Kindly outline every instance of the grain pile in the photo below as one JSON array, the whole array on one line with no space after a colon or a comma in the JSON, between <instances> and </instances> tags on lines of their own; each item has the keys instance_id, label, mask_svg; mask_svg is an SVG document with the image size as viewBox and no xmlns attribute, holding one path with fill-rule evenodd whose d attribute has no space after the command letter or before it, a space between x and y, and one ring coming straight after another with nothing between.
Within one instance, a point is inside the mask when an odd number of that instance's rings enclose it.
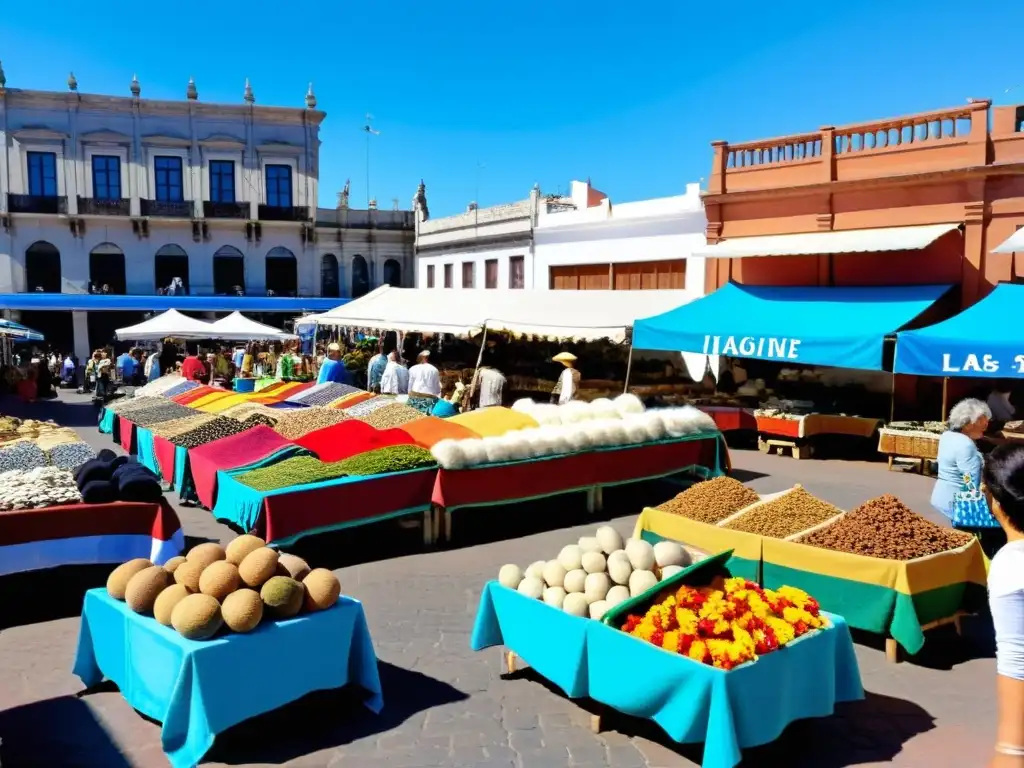
<instances>
[{"instance_id":1,"label":"grain pile","mask_svg":"<svg viewBox=\"0 0 1024 768\"><path fill-rule=\"evenodd\" d=\"M197 427L216 419L215 415L193 411L193 415L182 418L160 423L155 425L151 428L151 432L156 436L167 438L171 438L189 431Z\"/></svg>"},{"instance_id":2,"label":"grain pile","mask_svg":"<svg viewBox=\"0 0 1024 768\"><path fill-rule=\"evenodd\" d=\"M161 422L169 421L190 416L194 411L188 407L173 402L159 399L159 404L141 411L134 412L128 419L141 428L147 428Z\"/></svg>"},{"instance_id":3,"label":"grain pile","mask_svg":"<svg viewBox=\"0 0 1024 768\"><path fill-rule=\"evenodd\" d=\"M354 417L378 429L383 429L400 426L424 417L422 412L409 406L395 402L376 409L367 415Z\"/></svg>"},{"instance_id":4,"label":"grain pile","mask_svg":"<svg viewBox=\"0 0 1024 768\"><path fill-rule=\"evenodd\" d=\"M58 444L47 451L47 457L52 465L60 469L75 471L83 464L96 456L95 452L91 446L82 441Z\"/></svg>"},{"instance_id":5,"label":"grain pile","mask_svg":"<svg viewBox=\"0 0 1024 768\"><path fill-rule=\"evenodd\" d=\"M242 421L247 417L255 413L260 413L270 416L276 417L280 414L262 403L250 403L240 403L222 411L220 415Z\"/></svg>"},{"instance_id":6,"label":"grain pile","mask_svg":"<svg viewBox=\"0 0 1024 768\"><path fill-rule=\"evenodd\" d=\"M215 418L191 430L169 438L176 445L188 448L193 448L244 431L247 427L236 420L220 417Z\"/></svg>"},{"instance_id":7,"label":"grain pile","mask_svg":"<svg viewBox=\"0 0 1024 768\"><path fill-rule=\"evenodd\" d=\"M261 425L273 428L277 425L279 419L275 416L271 416L261 413L252 413L240 421L246 429Z\"/></svg>"},{"instance_id":8,"label":"grain pile","mask_svg":"<svg viewBox=\"0 0 1024 768\"><path fill-rule=\"evenodd\" d=\"M806 530L827 520L841 513L840 509L815 497L799 485L778 498L761 504L723 526L728 529L747 532L773 538L785 538Z\"/></svg>"},{"instance_id":9,"label":"grain pile","mask_svg":"<svg viewBox=\"0 0 1024 768\"><path fill-rule=\"evenodd\" d=\"M180 381L164 391L163 396L167 398L172 398L190 391L200 386L200 383L196 381L187 381L182 379Z\"/></svg>"},{"instance_id":10,"label":"grain pile","mask_svg":"<svg viewBox=\"0 0 1024 768\"><path fill-rule=\"evenodd\" d=\"M359 391L350 393L330 402L327 407L334 408L340 408L345 409L353 407L358 404L374 398L373 394L363 391Z\"/></svg>"},{"instance_id":11,"label":"grain pile","mask_svg":"<svg viewBox=\"0 0 1024 768\"><path fill-rule=\"evenodd\" d=\"M314 407L310 407L283 412L274 428L281 436L287 439L297 439L311 432L331 426L348 418L345 412L337 410Z\"/></svg>"},{"instance_id":12,"label":"grain pile","mask_svg":"<svg viewBox=\"0 0 1024 768\"><path fill-rule=\"evenodd\" d=\"M331 382L323 385L319 385L303 392L291 400L312 406L325 406L341 398L362 391L357 388L346 384Z\"/></svg>"},{"instance_id":13,"label":"grain pile","mask_svg":"<svg viewBox=\"0 0 1024 768\"><path fill-rule=\"evenodd\" d=\"M801 538L800 543L827 549L885 559L905 561L927 556L964 546L973 539L970 534L936 525L911 510L892 494L886 494L866 502L830 525Z\"/></svg>"},{"instance_id":14,"label":"grain pile","mask_svg":"<svg viewBox=\"0 0 1024 768\"><path fill-rule=\"evenodd\" d=\"M81 502L81 496L71 472L53 467L37 467L28 471L13 470L0 473L0 511L46 507L62 504Z\"/></svg>"},{"instance_id":15,"label":"grain pile","mask_svg":"<svg viewBox=\"0 0 1024 768\"><path fill-rule=\"evenodd\" d=\"M46 455L35 443L29 440L18 440L6 444L0 447L0 472L5 472L13 470L20 470L27 471L39 467L45 467L48 463Z\"/></svg>"},{"instance_id":16,"label":"grain pile","mask_svg":"<svg viewBox=\"0 0 1024 768\"><path fill-rule=\"evenodd\" d=\"M396 445L381 448L354 456L332 464L346 475L375 475L403 471L423 467L436 465L436 461L430 451L415 445Z\"/></svg>"},{"instance_id":17,"label":"grain pile","mask_svg":"<svg viewBox=\"0 0 1024 768\"><path fill-rule=\"evenodd\" d=\"M237 481L256 490L267 491L299 485L320 482L346 475L334 464L326 463L312 457L304 456L284 460L275 464L235 476Z\"/></svg>"},{"instance_id":18,"label":"grain pile","mask_svg":"<svg viewBox=\"0 0 1024 768\"><path fill-rule=\"evenodd\" d=\"M657 509L680 515L704 523L715 524L744 508L760 500L758 494L735 479L725 476L721 476L697 483L668 501L658 506Z\"/></svg>"},{"instance_id":19,"label":"grain pile","mask_svg":"<svg viewBox=\"0 0 1024 768\"><path fill-rule=\"evenodd\" d=\"M43 451L47 451L56 446L68 443L73 443L80 442L80 438L74 430L69 428L60 428L42 432L35 442Z\"/></svg>"},{"instance_id":20,"label":"grain pile","mask_svg":"<svg viewBox=\"0 0 1024 768\"><path fill-rule=\"evenodd\" d=\"M396 403L396 401L393 397L385 396L375 396L352 405L344 410L350 417L357 418L361 418L367 416L374 411L385 406Z\"/></svg>"}]
</instances>

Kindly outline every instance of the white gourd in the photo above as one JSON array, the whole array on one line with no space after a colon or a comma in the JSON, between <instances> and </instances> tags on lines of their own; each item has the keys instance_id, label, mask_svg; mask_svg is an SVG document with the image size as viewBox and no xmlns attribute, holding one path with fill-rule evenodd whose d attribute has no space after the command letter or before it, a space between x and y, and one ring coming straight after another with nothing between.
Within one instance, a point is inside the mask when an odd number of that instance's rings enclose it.
<instances>
[{"instance_id":1,"label":"white gourd","mask_svg":"<svg viewBox=\"0 0 1024 768\"><path fill-rule=\"evenodd\" d=\"M523 578L523 574L518 565L512 564L506 564L500 569L498 577L499 583L508 588L513 589L517 589Z\"/></svg>"},{"instance_id":2,"label":"white gourd","mask_svg":"<svg viewBox=\"0 0 1024 768\"><path fill-rule=\"evenodd\" d=\"M582 567L588 574L603 573L606 571L606 558L602 553L596 552L585 552L582 557Z\"/></svg>"},{"instance_id":3,"label":"white gourd","mask_svg":"<svg viewBox=\"0 0 1024 768\"><path fill-rule=\"evenodd\" d=\"M579 539L578 545L584 553L593 552L602 552L601 544L596 537L590 537L584 536Z\"/></svg>"},{"instance_id":4,"label":"white gourd","mask_svg":"<svg viewBox=\"0 0 1024 768\"><path fill-rule=\"evenodd\" d=\"M631 539L626 543L625 550L631 564L635 570L652 570L655 564L655 555L653 546L648 542L641 539Z\"/></svg>"},{"instance_id":5,"label":"white gourd","mask_svg":"<svg viewBox=\"0 0 1024 768\"><path fill-rule=\"evenodd\" d=\"M657 565L661 567L670 566L682 566L687 564L687 554L684 548L680 544L670 541L661 541L654 545L654 554Z\"/></svg>"},{"instance_id":6,"label":"white gourd","mask_svg":"<svg viewBox=\"0 0 1024 768\"><path fill-rule=\"evenodd\" d=\"M614 607L629 599L631 595L627 586L619 585L614 585L608 592L605 600L608 604L609 608Z\"/></svg>"},{"instance_id":7,"label":"white gourd","mask_svg":"<svg viewBox=\"0 0 1024 768\"><path fill-rule=\"evenodd\" d=\"M583 592L585 588L585 582L587 574L583 569L575 569L567 572L563 582L563 586L566 591L570 593Z\"/></svg>"},{"instance_id":8,"label":"white gourd","mask_svg":"<svg viewBox=\"0 0 1024 768\"><path fill-rule=\"evenodd\" d=\"M588 603L590 603L605 599L611 587L611 581L608 575L604 573L590 573L586 578L584 593Z\"/></svg>"},{"instance_id":9,"label":"white gourd","mask_svg":"<svg viewBox=\"0 0 1024 768\"><path fill-rule=\"evenodd\" d=\"M577 545L566 545L561 551L558 557L558 562L560 562L566 571L577 569L582 566L582 558L583 550Z\"/></svg>"},{"instance_id":10,"label":"white gourd","mask_svg":"<svg viewBox=\"0 0 1024 768\"><path fill-rule=\"evenodd\" d=\"M551 560L546 563L543 570L543 581L550 587L559 587L563 586L566 570L558 560Z\"/></svg>"},{"instance_id":11,"label":"white gourd","mask_svg":"<svg viewBox=\"0 0 1024 768\"><path fill-rule=\"evenodd\" d=\"M547 604L559 609L563 607L563 602L566 596L566 591L561 587L547 587L543 593L543 601Z\"/></svg>"},{"instance_id":12,"label":"white gourd","mask_svg":"<svg viewBox=\"0 0 1024 768\"><path fill-rule=\"evenodd\" d=\"M610 606L606 600L600 600L594 602L589 605L589 614L591 619L596 620L600 620L607 611Z\"/></svg>"},{"instance_id":13,"label":"white gourd","mask_svg":"<svg viewBox=\"0 0 1024 768\"><path fill-rule=\"evenodd\" d=\"M539 560L528 566L525 572L525 577L531 577L539 579L543 579L543 571L547 561Z\"/></svg>"},{"instance_id":14,"label":"white gourd","mask_svg":"<svg viewBox=\"0 0 1024 768\"><path fill-rule=\"evenodd\" d=\"M623 549L623 539L616 529L611 526L601 526L596 533L596 538L601 547L601 551L608 555L618 550Z\"/></svg>"},{"instance_id":15,"label":"white gourd","mask_svg":"<svg viewBox=\"0 0 1024 768\"><path fill-rule=\"evenodd\" d=\"M583 593L570 593L566 595L563 604L563 611L567 613L578 617L585 618L588 613L589 604L587 599Z\"/></svg>"},{"instance_id":16,"label":"white gourd","mask_svg":"<svg viewBox=\"0 0 1024 768\"><path fill-rule=\"evenodd\" d=\"M525 595L534 599L541 599L544 589L544 583L540 579L533 577L527 577L522 580L517 591Z\"/></svg>"},{"instance_id":17,"label":"white gourd","mask_svg":"<svg viewBox=\"0 0 1024 768\"><path fill-rule=\"evenodd\" d=\"M683 566L673 565L663 566L661 570L661 580L663 581L680 572L683 570Z\"/></svg>"},{"instance_id":18,"label":"white gourd","mask_svg":"<svg viewBox=\"0 0 1024 768\"><path fill-rule=\"evenodd\" d=\"M642 594L658 583L658 579L652 571L648 570L636 570L630 575L629 582L629 589L631 597L635 597Z\"/></svg>"},{"instance_id":19,"label":"white gourd","mask_svg":"<svg viewBox=\"0 0 1024 768\"><path fill-rule=\"evenodd\" d=\"M633 570L631 563L623 550L618 550L608 557L607 562L608 572L612 581L617 584L624 585L628 584L630 575Z\"/></svg>"}]
</instances>

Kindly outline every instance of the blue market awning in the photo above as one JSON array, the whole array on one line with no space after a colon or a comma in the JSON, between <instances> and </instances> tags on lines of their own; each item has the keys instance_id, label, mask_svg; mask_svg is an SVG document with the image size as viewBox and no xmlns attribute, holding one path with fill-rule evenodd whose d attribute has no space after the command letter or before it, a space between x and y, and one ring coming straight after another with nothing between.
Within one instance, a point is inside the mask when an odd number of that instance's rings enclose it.
<instances>
[{"instance_id":1,"label":"blue market awning","mask_svg":"<svg viewBox=\"0 0 1024 768\"><path fill-rule=\"evenodd\" d=\"M900 332L897 337L895 373L949 377L1024 378L1024 330L1015 321L1024 302L1024 285L998 284L990 294L977 303L945 321L919 329Z\"/></svg>"},{"instance_id":2,"label":"blue market awning","mask_svg":"<svg viewBox=\"0 0 1024 768\"><path fill-rule=\"evenodd\" d=\"M179 311L246 312L282 312L292 314L326 311L347 303L349 299L314 297L291 297L194 295L180 296L44 293L23 293L0 294L0 307L5 309L26 310L92 311L154 311L158 312L174 309Z\"/></svg>"},{"instance_id":3,"label":"blue market awning","mask_svg":"<svg viewBox=\"0 0 1024 768\"><path fill-rule=\"evenodd\" d=\"M43 334L19 323L6 319L0 318L0 335L10 337L19 341L42 341L46 339Z\"/></svg>"},{"instance_id":4,"label":"blue market awning","mask_svg":"<svg viewBox=\"0 0 1024 768\"><path fill-rule=\"evenodd\" d=\"M919 316L950 288L945 285L882 287L779 287L743 286L732 283L707 296L657 316L636 321L632 343L636 349L688 352L854 369L882 370L883 341Z\"/></svg>"}]
</instances>

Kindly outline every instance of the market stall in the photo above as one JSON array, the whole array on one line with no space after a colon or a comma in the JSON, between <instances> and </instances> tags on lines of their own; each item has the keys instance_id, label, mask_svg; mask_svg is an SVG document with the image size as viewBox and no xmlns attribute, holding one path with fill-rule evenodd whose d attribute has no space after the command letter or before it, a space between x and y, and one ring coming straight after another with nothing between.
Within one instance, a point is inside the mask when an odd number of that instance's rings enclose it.
<instances>
[{"instance_id":1,"label":"market stall","mask_svg":"<svg viewBox=\"0 0 1024 768\"><path fill-rule=\"evenodd\" d=\"M141 323L115 330L115 335L120 340L140 341L151 340L160 340L171 337L179 339L203 339L214 338L216 334L211 331L211 324L185 315L174 309L170 309Z\"/></svg>"},{"instance_id":2,"label":"market stall","mask_svg":"<svg viewBox=\"0 0 1024 768\"><path fill-rule=\"evenodd\" d=\"M888 457L888 466L890 470L897 460L907 460L917 463L920 473L927 474L931 463L937 460L939 439L946 428L945 422L925 421L897 421L888 424L879 430L879 440L878 451Z\"/></svg>"},{"instance_id":3,"label":"market stall","mask_svg":"<svg viewBox=\"0 0 1024 768\"><path fill-rule=\"evenodd\" d=\"M635 322L633 344L635 349L680 350L711 355L775 362L789 367L811 365L870 371L883 371L885 339L913 322L948 291L948 286L913 286L858 288L826 287L767 287L730 284L716 292L684 306ZM761 414L757 426L764 447L789 447L798 458L813 449L816 439L824 435L871 439L880 423L882 414L819 413L816 402L803 409L788 409L782 400L768 413ZM784 387L784 378L775 386Z\"/></svg>"},{"instance_id":4,"label":"market stall","mask_svg":"<svg viewBox=\"0 0 1024 768\"><path fill-rule=\"evenodd\" d=\"M635 535L651 542L668 541L684 542L706 553L732 549L731 569L772 589L784 583L814 592L823 609L843 615L851 627L886 636L887 657L897 660L897 645L914 655L923 647L926 630L947 623L958 623L960 615L976 611L984 601L986 573L981 545L971 535L938 526L913 512L891 495L880 496L847 513L821 500L799 487L753 500L746 488L728 477L696 485L657 508L646 508L638 519Z\"/></svg>"}]
</instances>

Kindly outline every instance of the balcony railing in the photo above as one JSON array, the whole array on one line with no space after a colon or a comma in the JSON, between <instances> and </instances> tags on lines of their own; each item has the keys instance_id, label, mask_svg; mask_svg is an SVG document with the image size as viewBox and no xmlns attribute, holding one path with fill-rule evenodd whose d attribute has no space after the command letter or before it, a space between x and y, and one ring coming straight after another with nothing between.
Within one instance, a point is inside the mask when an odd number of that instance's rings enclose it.
<instances>
[{"instance_id":1,"label":"balcony railing","mask_svg":"<svg viewBox=\"0 0 1024 768\"><path fill-rule=\"evenodd\" d=\"M204 201L203 205L204 217L209 218L232 219L248 219L250 207L248 203L242 202L224 202Z\"/></svg>"},{"instance_id":2,"label":"balcony railing","mask_svg":"<svg viewBox=\"0 0 1024 768\"><path fill-rule=\"evenodd\" d=\"M281 206L259 205L258 214L260 221L306 222L310 220L310 212L308 207L304 206Z\"/></svg>"},{"instance_id":3,"label":"balcony railing","mask_svg":"<svg viewBox=\"0 0 1024 768\"><path fill-rule=\"evenodd\" d=\"M126 199L105 199L87 198L78 196L78 214L87 215L130 216L130 200Z\"/></svg>"},{"instance_id":4,"label":"balcony railing","mask_svg":"<svg viewBox=\"0 0 1024 768\"><path fill-rule=\"evenodd\" d=\"M193 216L193 205L191 201L161 201L141 199L141 215L155 217L190 218Z\"/></svg>"},{"instance_id":5,"label":"balcony railing","mask_svg":"<svg viewBox=\"0 0 1024 768\"><path fill-rule=\"evenodd\" d=\"M63 196L47 196L16 194L8 194L8 210L12 213L47 214L67 214L67 199Z\"/></svg>"}]
</instances>

